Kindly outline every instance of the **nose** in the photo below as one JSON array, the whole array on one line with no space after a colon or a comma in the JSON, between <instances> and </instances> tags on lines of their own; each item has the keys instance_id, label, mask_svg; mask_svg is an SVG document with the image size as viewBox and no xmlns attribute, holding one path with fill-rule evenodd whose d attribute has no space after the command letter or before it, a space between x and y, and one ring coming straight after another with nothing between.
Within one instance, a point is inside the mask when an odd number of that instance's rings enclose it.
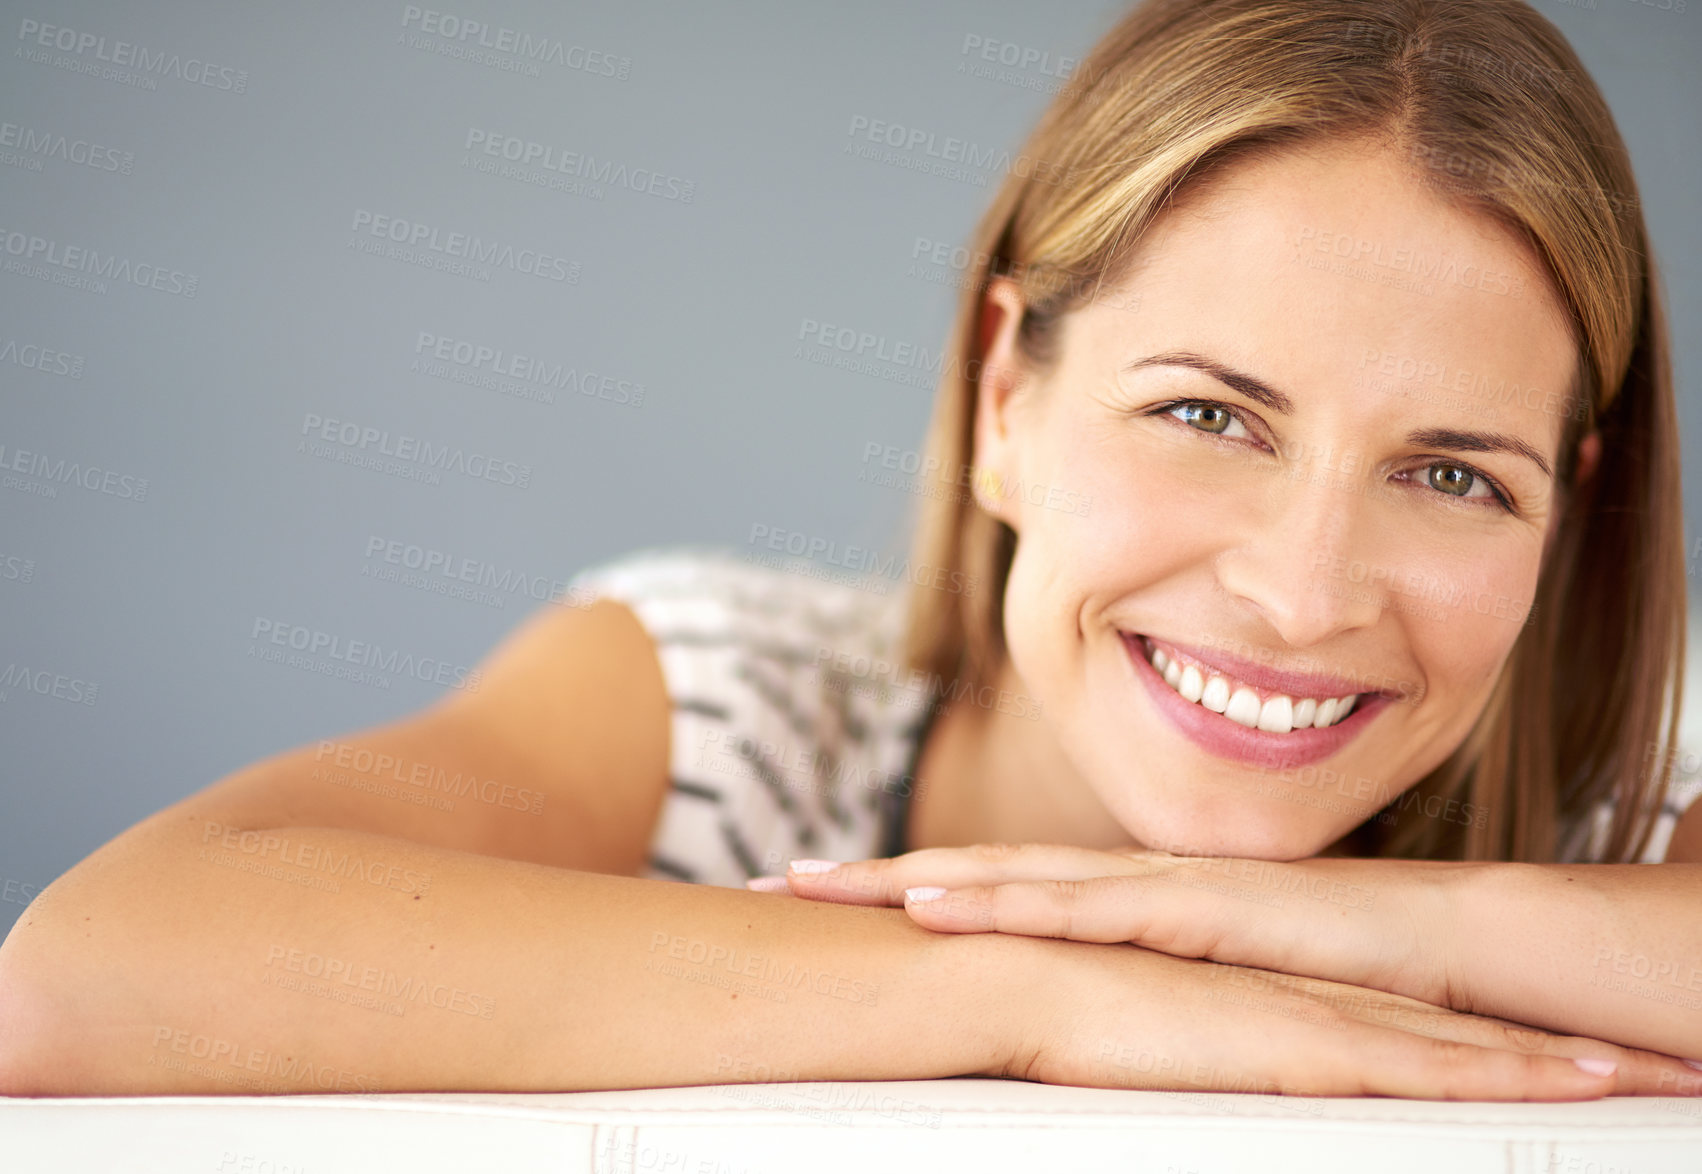
<instances>
[{"instance_id":1,"label":"nose","mask_svg":"<svg viewBox=\"0 0 1702 1174\"><path fill-rule=\"evenodd\" d=\"M1374 526L1369 495L1376 487L1362 475L1318 474L1302 465L1270 488L1263 507L1244 511L1245 522L1213 560L1219 587L1262 618L1289 647L1315 646L1339 634L1375 624L1385 607L1388 567L1379 572L1370 536ZM1366 572L1354 576L1351 567Z\"/></svg>"}]
</instances>

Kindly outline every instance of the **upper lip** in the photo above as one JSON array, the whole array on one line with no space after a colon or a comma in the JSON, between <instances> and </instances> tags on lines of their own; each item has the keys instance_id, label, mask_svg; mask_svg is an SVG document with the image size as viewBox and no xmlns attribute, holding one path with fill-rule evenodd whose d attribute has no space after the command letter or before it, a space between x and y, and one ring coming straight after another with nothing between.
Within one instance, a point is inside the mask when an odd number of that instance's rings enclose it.
<instances>
[{"instance_id":1,"label":"upper lip","mask_svg":"<svg viewBox=\"0 0 1702 1174\"><path fill-rule=\"evenodd\" d=\"M1258 688L1288 695L1292 698L1310 698L1321 700L1359 693L1399 698L1405 694L1402 689L1383 686L1375 687L1366 680L1273 668L1214 648L1208 649L1160 637L1153 638L1142 635L1141 640L1149 645L1153 639L1222 674Z\"/></svg>"}]
</instances>

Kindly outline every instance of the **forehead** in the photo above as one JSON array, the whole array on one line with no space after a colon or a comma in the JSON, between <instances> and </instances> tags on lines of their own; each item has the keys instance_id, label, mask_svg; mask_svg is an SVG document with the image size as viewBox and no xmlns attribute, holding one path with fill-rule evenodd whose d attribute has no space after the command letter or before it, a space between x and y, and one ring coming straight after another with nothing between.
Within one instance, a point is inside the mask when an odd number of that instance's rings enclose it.
<instances>
[{"instance_id":1,"label":"forehead","mask_svg":"<svg viewBox=\"0 0 1702 1174\"><path fill-rule=\"evenodd\" d=\"M1471 423L1514 431L1554 451L1578 354L1567 316L1535 252L1510 228L1427 187L1394 149L1333 144L1261 157L1230 166L1184 196L1148 228L1118 282L1120 297L1102 299L1081 310L1070 332L1096 351L1149 353L1181 347L1198 350L1256 375L1303 402L1309 388L1351 388L1367 407L1425 416L1426 423Z\"/></svg>"}]
</instances>

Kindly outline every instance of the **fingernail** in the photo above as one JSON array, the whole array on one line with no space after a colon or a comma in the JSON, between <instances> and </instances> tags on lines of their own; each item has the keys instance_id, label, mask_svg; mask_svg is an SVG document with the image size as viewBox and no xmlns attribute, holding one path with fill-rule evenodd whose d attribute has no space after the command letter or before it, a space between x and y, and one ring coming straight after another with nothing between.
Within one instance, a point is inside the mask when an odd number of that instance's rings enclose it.
<instances>
[{"instance_id":1,"label":"fingernail","mask_svg":"<svg viewBox=\"0 0 1702 1174\"><path fill-rule=\"evenodd\" d=\"M947 890L942 887L928 886L905 889L906 900L913 903L921 903L935 900L944 895Z\"/></svg>"},{"instance_id":2,"label":"fingernail","mask_svg":"<svg viewBox=\"0 0 1702 1174\"><path fill-rule=\"evenodd\" d=\"M1593 1075L1602 1076L1610 1076L1618 1069L1615 1061L1603 1059L1574 1057L1574 1062L1582 1070Z\"/></svg>"},{"instance_id":3,"label":"fingernail","mask_svg":"<svg viewBox=\"0 0 1702 1174\"><path fill-rule=\"evenodd\" d=\"M789 892L789 887L786 877L758 877L747 880L746 885L747 889L758 892Z\"/></svg>"},{"instance_id":4,"label":"fingernail","mask_svg":"<svg viewBox=\"0 0 1702 1174\"><path fill-rule=\"evenodd\" d=\"M801 874L820 874L834 870L839 866L839 862L811 859L795 859L789 864L790 871Z\"/></svg>"},{"instance_id":5,"label":"fingernail","mask_svg":"<svg viewBox=\"0 0 1702 1174\"><path fill-rule=\"evenodd\" d=\"M1702 1061L1686 1059L1682 1062L1691 1067L1697 1069L1702 1070Z\"/></svg>"}]
</instances>

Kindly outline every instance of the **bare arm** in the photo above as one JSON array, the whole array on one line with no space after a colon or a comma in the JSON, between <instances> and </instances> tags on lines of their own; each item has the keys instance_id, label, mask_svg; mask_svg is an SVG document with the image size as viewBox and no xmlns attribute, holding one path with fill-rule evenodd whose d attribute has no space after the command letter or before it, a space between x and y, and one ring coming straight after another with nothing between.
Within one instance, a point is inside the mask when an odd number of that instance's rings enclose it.
<instances>
[{"instance_id":1,"label":"bare arm","mask_svg":"<svg viewBox=\"0 0 1702 1174\"><path fill-rule=\"evenodd\" d=\"M898 857L849 863L830 872L790 875L788 885L800 896L905 908L918 923L941 932L1022 934L1097 943L1130 942L1168 953L1372 988L1433 1005L1702 1062L1702 865L1684 859L1694 849L1702 803L1680 824L1666 863L1629 865L1472 863L1317 857L1290 862L1172 855L1140 849L1106 852L1066 845L993 845L921 850ZM1696 1073L1675 1063L1665 1070L1691 1090ZM933 901L906 899L906 889L941 888Z\"/></svg>"},{"instance_id":2,"label":"bare arm","mask_svg":"<svg viewBox=\"0 0 1702 1174\"><path fill-rule=\"evenodd\" d=\"M976 999L943 998L954 971L988 951L939 940L894 911L818 907L740 891L637 878L667 788L670 706L654 646L635 616L621 604L541 608L481 664L482 684L394 723L313 742L245 767L122 833L46 888L0 947L0 1091L25 1094L488 1089L587 1089L820 1076L902 1077L973 1072L996 1062Z\"/></svg>"},{"instance_id":3,"label":"bare arm","mask_svg":"<svg viewBox=\"0 0 1702 1174\"><path fill-rule=\"evenodd\" d=\"M4 951L8 995L30 1011L4 1017L15 1048L1 1091L17 1096L409 1090L565 1090L826 1078L920 1078L987 1071L1001 1061L990 1025L1001 967L985 942L946 939L915 926L899 911L827 906L732 890L598 874L483 856L345 828L289 828L247 835L195 816L153 819L102 849L32 905Z\"/></svg>"},{"instance_id":4,"label":"bare arm","mask_svg":"<svg viewBox=\"0 0 1702 1174\"><path fill-rule=\"evenodd\" d=\"M1460 875L1459 921L1448 936L1452 942L1454 1006L1702 1061L1702 864L1672 862L1620 865L1492 865Z\"/></svg>"},{"instance_id":5,"label":"bare arm","mask_svg":"<svg viewBox=\"0 0 1702 1174\"><path fill-rule=\"evenodd\" d=\"M897 911L619 876L641 865L666 783L668 707L653 647L626 609L543 611L489 658L485 687L395 724L307 745L245 768L122 833L46 888L0 946L0 1095L447 1090L559 1090L806 1079L895 1079L986 1073L1116 1087L1221 1087L1501 1099L1599 1097L1616 1083L1565 1058L1604 1046L1570 1039L1508 1040L1499 1024L1333 983L1301 983L1243 995L1260 973L1227 966L1202 983L1200 965L1141 950L1002 935L938 935Z\"/></svg>"}]
</instances>

